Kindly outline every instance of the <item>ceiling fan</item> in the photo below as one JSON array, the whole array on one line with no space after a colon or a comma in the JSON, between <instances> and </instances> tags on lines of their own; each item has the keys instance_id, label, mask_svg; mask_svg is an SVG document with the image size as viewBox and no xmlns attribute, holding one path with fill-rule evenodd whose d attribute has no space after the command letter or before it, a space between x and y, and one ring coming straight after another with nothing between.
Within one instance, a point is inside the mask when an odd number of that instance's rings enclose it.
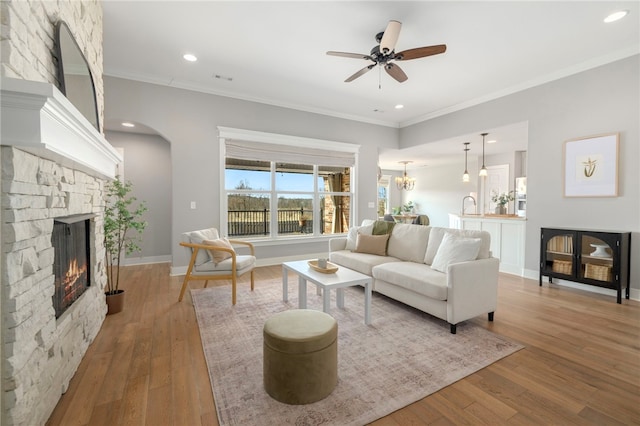
<instances>
[{"instance_id":1,"label":"ceiling fan","mask_svg":"<svg viewBox=\"0 0 640 426\"><path fill-rule=\"evenodd\" d=\"M375 38L378 44L371 49L370 54L361 54L331 51L326 51L327 55L369 60L374 63L368 65L346 79L345 82L350 82L361 76L369 71L377 65L384 66L385 71L396 80L401 83L409 79L402 69L392 61L403 61L425 57L443 53L446 51L446 44L421 47L406 50L396 53L395 46L399 36L400 30L402 25L399 21L391 20L384 31L377 34Z\"/></svg>"}]
</instances>

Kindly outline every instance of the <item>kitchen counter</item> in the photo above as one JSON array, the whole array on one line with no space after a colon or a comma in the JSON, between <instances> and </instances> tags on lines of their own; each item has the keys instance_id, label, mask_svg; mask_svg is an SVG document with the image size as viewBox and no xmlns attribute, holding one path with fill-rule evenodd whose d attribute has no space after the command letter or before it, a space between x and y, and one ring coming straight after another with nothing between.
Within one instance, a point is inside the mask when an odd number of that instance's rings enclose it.
<instances>
[{"instance_id":1,"label":"kitchen counter","mask_svg":"<svg viewBox=\"0 0 640 426\"><path fill-rule=\"evenodd\" d=\"M491 220L526 220L526 217L522 217L514 214L507 214L503 215L497 214L483 214L485 215L477 214L466 214L462 215L454 213L450 213L450 222L452 218L474 219Z\"/></svg>"}]
</instances>

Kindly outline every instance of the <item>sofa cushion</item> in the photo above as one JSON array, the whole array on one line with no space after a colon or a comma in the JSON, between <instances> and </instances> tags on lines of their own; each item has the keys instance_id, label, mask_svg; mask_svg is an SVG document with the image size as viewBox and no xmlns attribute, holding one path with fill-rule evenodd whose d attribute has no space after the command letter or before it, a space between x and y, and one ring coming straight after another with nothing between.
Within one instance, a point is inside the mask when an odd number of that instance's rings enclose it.
<instances>
[{"instance_id":1,"label":"sofa cushion","mask_svg":"<svg viewBox=\"0 0 640 426\"><path fill-rule=\"evenodd\" d=\"M408 224L396 224L389 239L387 253L391 256L404 260L422 263L425 256L430 231L430 227Z\"/></svg>"},{"instance_id":2,"label":"sofa cushion","mask_svg":"<svg viewBox=\"0 0 640 426\"><path fill-rule=\"evenodd\" d=\"M372 268L377 265L393 262L399 262L400 260L396 258L388 256L381 256L363 253L357 253L347 250L341 250L330 253L330 261L334 263L370 276L372 276Z\"/></svg>"},{"instance_id":3,"label":"sofa cushion","mask_svg":"<svg viewBox=\"0 0 640 426\"><path fill-rule=\"evenodd\" d=\"M477 257L482 242L480 238L468 238L457 236L455 234L447 232L441 242L438 249L431 266L434 270L446 273L449 264L475 260Z\"/></svg>"},{"instance_id":4,"label":"sofa cushion","mask_svg":"<svg viewBox=\"0 0 640 426\"><path fill-rule=\"evenodd\" d=\"M232 253L226 251L216 250L208 250L211 260L216 264L217 264L226 259L232 257ZM208 240L203 240L203 243L218 248L225 248L230 249L235 251L230 243L227 238L220 238L222 239Z\"/></svg>"},{"instance_id":5,"label":"sofa cushion","mask_svg":"<svg viewBox=\"0 0 640 426\"><path fill-rule=\"evenodd\" d=\"M448 232L461 237L472 238L480 238L482 242L476 259L486 259L490 257L490 235L487 231L471 230L462 230L449 228L431 227L424 260L427 265L431 265L445 234Z\"/></svg>"},{"instance_id":6,"label":"sofa cushion","mask_svg":"<svg viewBox=\"0 0 640 426\"><path fill-rule=\"evenodd\" d=\"M373 277L377 280L381 280L407 289L436 300L447 300L447 277L444 273L433 270L429 266L422 263L410 262L395 262L378 265L372 268Z\"/></svg>"},{"instance_id":7,"label":"sofa cushion","mask_svg":"<svg viewBox=\"0 0 640 426\"><path fill-rule=\"evenodd\" d=\"M369 224L370 225L355 226L349 229L347 236L347 240L346 247L347 250L354 250L356 246L356 242L358 233L361 233L367 235L372 235L373 223Z\"/></svg>"},{"instance_id":8,"label":"sofa cushion","mask_svg":"<svg viewBox=\"0 0 640 426\"><path fill-rule=\"evenodd\" d=\"M357 237L356 246L354 252L361 253L367 253L382 256L386 256L386 248L389 237L389 234L379 235L369 235L358 233Z\"/></svg>"},{"instance_id":9,"label":"sofa cushion","mask_svg":"<svg viewBox=\"0 0 640 426\"><path fill-rule=\"evenodd\" d=\"M214 240L219 238L218 230L215 228L210 228L206 229L200 230L195 231L187 232L183 234L185 242L188 242L196 244L202 244L204 240ZM195 265L198 266L204 264L210 260L209 254L204 250L199 250L196 258Z\"/></svg>"}]
</instances>

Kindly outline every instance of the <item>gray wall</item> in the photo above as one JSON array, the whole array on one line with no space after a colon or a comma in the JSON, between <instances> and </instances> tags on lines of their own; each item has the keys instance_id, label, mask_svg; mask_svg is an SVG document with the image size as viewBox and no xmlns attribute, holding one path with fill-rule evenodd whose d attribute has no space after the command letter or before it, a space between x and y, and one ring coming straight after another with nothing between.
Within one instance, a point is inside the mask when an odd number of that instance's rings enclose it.
<instances>
[{"instance_id":1,"label":"gray wall","mask_svg":"<svg viewBox=\"0 0 640 426\"><path fill-rule=\"evenodd\" d=\"M172 181L171 148L169 142L160 136L123 132L110 131L105 134L106 139L115 147L123 149L124 157L124 180L133 182L133 195L139 200L144 200L149 210L145 214L144 218L147 222L141 246L143 252L130 254L127 258L134 259L139 263L143 262L166 261L171 260L171 241Z\"/></svg>"},{"instance_id":2,"label":"gray wall","mask_svg":"<svg viewBox=\"0 0 640 426\"><path fill-rule=\"evenodd\" d=\"M552 82L467 109L401 129L400 140L402 148L435 141L462 134L480 132L484 129L524 121L529 121L529 137L527 157L527 184L528 188L525 267L533 277L539 262L539 235L541 227L569 227L573 228L632 231L632 259L631 288L640 289L640 262L636 262L640 251L640 174L638 165L640 161L640 106L639 95L640 55L635 56ZM620 132L619 183L619 196L608 198L564 198L562 168L564 140L610 132Z\"/></svg>"},{"instance_id":3,"label":"gray wall","mask_svg":"<svg viewBox=\"0 0 640 426\"><path fill-rule=\"evenodd\" d=\"M216 125L360 144L364 147L407 147L441 140L462 134L479 133L486 129L524 121L529 122L527 239L525 266L533 276L538 268L540 228L559 226L579 228L632 231L632 251L635 259L640 251L640 174L637 166L640 162L639 95L640 55L632 57L453 113L400 129L396 129L244 101L114 78L105 78L105 114L107 118L124 118L142 123L157 130L172 146L173 187L172 250L174 267L186 265L186 256L177 250L179 234L184 231L219 225L219 153ZM620 132L619 196L610 198L563 198L562 193L562 151L564 140L608 132ZM441 225L444 212L458 211L461 198L470 191L460 183L460 171L434 168L411 172L420 181L413 194L401 194L403 203L410 199L419 204L419 211L434 216L431 221ZM377 149L361 149L356 190L358 194L358 222L365 218L375 218L377 210L368 208L367 203L376 200ZM326 242L299 245L259 247L258 257L277 259L296 254L326 251ZM632 264L632 287L640 290L640 262ZM198 201L198 210L189 210L189 201ZM399 197L392 186L392 207ZM446 182L446 190L441 190L441 182ZM470 174L477 173L470 164Z\"/></svg>"},{"instance_id":4,"label":"gray wall","mask_svg":"<svg viewBox=\"0 0 640 426\"><path fill-rule=\"evenodd\" d=\"M220 227L219 148L217 126L221 126L342 142L362 145L358 159L358 173L355 177L356 183L358 224L363 218L376 218L376 203L377 147L397 147L399 130L395 128L380 126L246 101L116 78L105 77L105 120L126 120L141 123L153 129L171 144L172 188L171 250L174 268L186 266L188 262L186 254L179 246L179 237L182 232L210 227ZM257 245L256 254L260 260L271 259L275 262L292 254L327 253L328 241L324 241L284 245ZM190 209L190 201L196 201L197 209ZM367 207L369 202L373 202L374 208Z\"/></svg>"}]
</instances>

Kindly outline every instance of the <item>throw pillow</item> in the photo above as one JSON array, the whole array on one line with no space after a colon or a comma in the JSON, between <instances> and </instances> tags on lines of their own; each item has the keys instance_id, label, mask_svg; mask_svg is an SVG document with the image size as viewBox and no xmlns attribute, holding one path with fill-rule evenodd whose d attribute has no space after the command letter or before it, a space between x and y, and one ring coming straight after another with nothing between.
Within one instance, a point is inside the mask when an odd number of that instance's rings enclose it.
<instances>
[{"instance_id":1,"label":"throw pillow","mask_svg":"<svg viewBox=\"0 0 640 426\"><path fill-rule=\"evenodd\" d=\"M232 257L232 253L226 251L218 250L208 250L211 259L216 265L221 262L227 259ZM233 247L226 237L221 239L211 240L204 240L202 244L210 245L216 247L229 249L234 250Z\"/></svg>"},{"instance_id":2,"label":"throw pillow","mask_svg":"<svg viewBox=\"0 0 640 426\"><path fill-rule=\"evenodd\" d=\"M381 235L366 235L359 232L357 236L356 246L354 252L361 253L376 254L374 255L386 256L386 248L389 236L389 234Z\"/></svg>"},{"instance_id":3,"label":"throw pillow","mask_svg":"<svg viewBox=\"0 0 640 426\"><path fill-rule=\"evenodd\" d=\"M372 235L373 224L368 225L358 226L351 227L348 232L346 245L345 249L348 250L354 251L356 247L357 235L360 233L367 235Z\"/></svg>"},{"instance_id":4,"label":"throw pillow","mask_svg":"<svg viewBox=\"0 0 640 426\"><path fill-rule=\"evenodd\" d=\"M372 234L374 235L378 235L391 234L395 224L395 222L381 221L374 221Z\"/></svg>"},{"instance_id":5,"label":"throw pillow","mask_svg":"<svg viewBox=\"0 0 640 426\"><path fill-rule=\"evenodd\" d=\"M453 263L475 260L479 253L481 242L481 238L461 238L449 233L446 233L439 247L432 263L431 268L438 271L446 273L449 265Z\"/></svg>"}]
</instances>

